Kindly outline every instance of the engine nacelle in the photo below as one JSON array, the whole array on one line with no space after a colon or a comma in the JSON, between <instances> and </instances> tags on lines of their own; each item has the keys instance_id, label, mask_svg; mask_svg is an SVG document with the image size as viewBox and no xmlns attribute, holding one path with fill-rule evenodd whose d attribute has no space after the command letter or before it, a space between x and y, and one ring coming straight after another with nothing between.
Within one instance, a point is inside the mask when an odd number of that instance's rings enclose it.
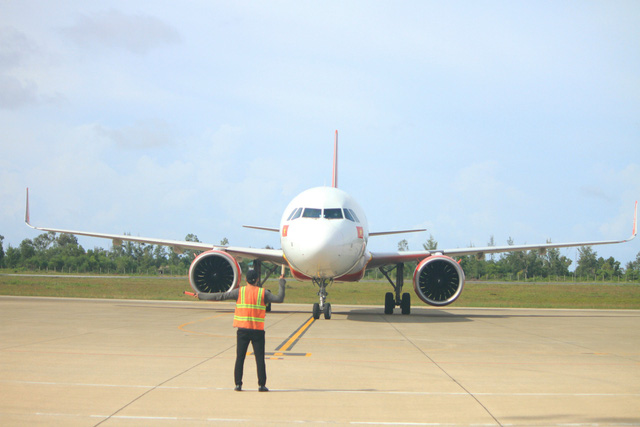
<instances>
[{"instance_id":1,"label":"engine nacelle","mask_svg":"<svg viewBox=\"0 0 640 427\"><path fill-rule=\"evenodd\" d=\"M234 289L241 281L242 272L240 267L235 258L225 252L216 250L211 250L201 254L195 258L190 267L189 274L189 278L190 284L193 290L199 293L225 292Z\"/></svg>"},{"instance_id":2,"label":"engine nacelle","mask_svg":"<svg viewBox=\"0 0 640 427\"><path fill-rule=\"evenodd\" d=\"M441 255L435 255L425 259L419 263L414 273L413 281L415 293L425 303L436 306L444 306L452 303L458 298L463 289L465 278L463 270L457 262L449 257Z\"/></svg>"}]
</instances>

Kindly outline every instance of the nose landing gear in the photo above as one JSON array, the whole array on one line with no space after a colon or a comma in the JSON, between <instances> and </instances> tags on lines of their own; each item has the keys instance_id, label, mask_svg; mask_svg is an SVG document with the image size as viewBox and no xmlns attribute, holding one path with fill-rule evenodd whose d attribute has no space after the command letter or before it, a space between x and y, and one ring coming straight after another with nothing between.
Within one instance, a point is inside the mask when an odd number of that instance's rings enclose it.
<instances>
[{"instance_id":1,"label":"nose landing gear","mask_svg":"<svg viewBox=\"0 0 640 427\"><path fill-rule=\"evenodd\" d=\"M327 286L334 282L332 279L312 279L313 283L319 287L318 295L319 297L319 303L314 303L313 308L313 315L314 319L319 319L322 312L326 320L330 319L332 314L331 304L325 301L328 294L326 291Z\"/></svg>"}]
</instances>

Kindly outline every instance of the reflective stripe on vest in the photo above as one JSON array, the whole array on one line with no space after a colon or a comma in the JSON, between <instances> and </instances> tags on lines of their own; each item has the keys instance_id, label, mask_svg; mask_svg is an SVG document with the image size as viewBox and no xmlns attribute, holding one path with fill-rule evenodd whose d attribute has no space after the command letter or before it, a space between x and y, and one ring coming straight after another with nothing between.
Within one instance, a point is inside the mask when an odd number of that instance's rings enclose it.
<instances>
[{"instance_id":1,"label":"reflective stripe on vest","mask_svg":"<svg viewBox=\"0 0 640 427\"><path fill-rule=\"evenodd\" d=\"M266 314L266 307L264 299L264 289L256 286L247 285L240 288L234 316L233 327L260 330L264 330L264 322Z\"/></svg>"}]
</instances>

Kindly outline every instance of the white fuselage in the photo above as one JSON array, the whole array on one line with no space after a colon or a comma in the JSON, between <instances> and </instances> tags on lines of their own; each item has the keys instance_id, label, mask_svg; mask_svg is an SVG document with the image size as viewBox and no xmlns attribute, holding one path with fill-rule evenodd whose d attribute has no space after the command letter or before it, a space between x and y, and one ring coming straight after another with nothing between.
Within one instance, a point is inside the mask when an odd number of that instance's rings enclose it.
<instances>
[{"instance_id":1,"label":"white fuselage","mask_svg":"<svg viewBox=\"0 0 640 427\"><path fill-rule=\"evenodd\" d=\"M370 256L366 249L369 233L367 221L364 212L354 199L342 190L332 187L317 187L305 191L294 198L285 210L280 225L281 244L285 257L295 276L300 279L333 279L349 281L357 280L361 278Z\"/></svg>"}]
</instances>

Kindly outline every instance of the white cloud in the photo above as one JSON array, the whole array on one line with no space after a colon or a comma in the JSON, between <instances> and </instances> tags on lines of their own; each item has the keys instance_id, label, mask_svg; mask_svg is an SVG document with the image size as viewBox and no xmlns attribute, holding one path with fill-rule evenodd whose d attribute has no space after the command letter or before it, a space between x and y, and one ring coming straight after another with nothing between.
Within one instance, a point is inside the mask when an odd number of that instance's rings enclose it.
<instances>
[{"instance_id":1,"label":"white cloud","mask_svg":"<svg viewBox=\"0 0 640 427\"><path fill-rule=\"evenodd\" d=\"M62 29L63 33L81 47L89 49L97 47L105 47L117 49L123 49L135 54L145 54L152 50L161 46L180 42L181 38L177 30L164 22L152 16L140 14L128 15L112 8L112 10L81 15L75 25Z\"/></svg>"},{"instance_id":2,"label":"white cloud","mask_svg":"<svg viewBox=\"0 0 640 427\"><path fill-rule=\"evenodd\" d=\"M36 49L33 43L29 40L25 34L12 27L6 27L0 26L0 109L7 109L12 110L31 105L37 104L40 98L39 91L36 83L27 77L22 76L20 72L23 67L30 62L31 57L36 53Z\"/></svg>"},{"instance_id":3,"label":"white cloud","mask_svg":"<svg viewBox=\"0 0 640 427\"><path fill-rule=\"evenodd\" d=\"M38 89L34 82L23 82L14 77L0 75L0 109L15 109L29 105L37 104L38 100Z\"/></svg>"},{"instance_id":4,"label":"white cloud","mask_svg":"<svg viewBox=\"0 0 640 427\"><path fill-rule=\"evenodd\" d=\"M174 143L170 126L163 120L141 120L130 126L126 126L119 128L108 128L102 125L96 124L94 128L98 135L106 138L122 148L129 149L138 149L155 148L172 145Z\"/></svg>"}]
</instances>

